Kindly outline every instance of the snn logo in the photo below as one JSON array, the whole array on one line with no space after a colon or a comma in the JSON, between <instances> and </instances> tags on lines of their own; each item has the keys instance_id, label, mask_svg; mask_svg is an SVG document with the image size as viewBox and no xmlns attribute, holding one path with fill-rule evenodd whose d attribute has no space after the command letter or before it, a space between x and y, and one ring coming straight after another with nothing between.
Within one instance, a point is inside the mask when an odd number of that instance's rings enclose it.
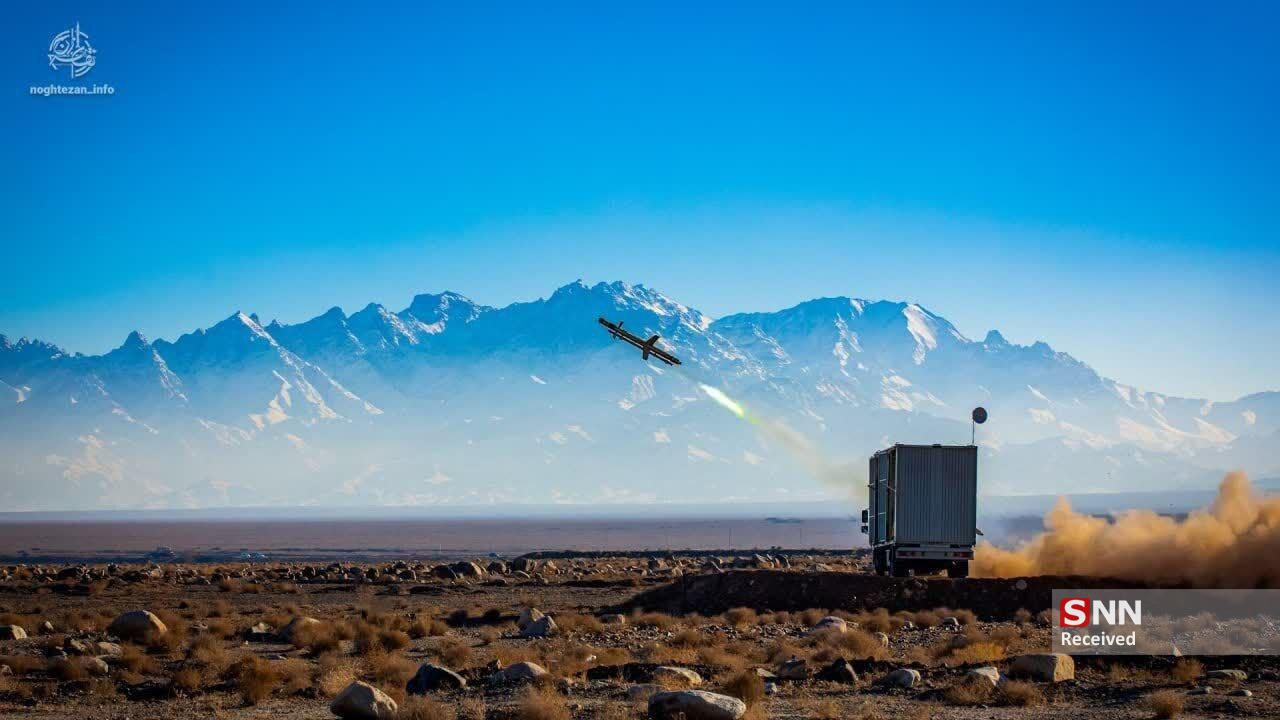
<instances>
[{"instance_id":1,"label":"snn logo","mask_svg":"<svg viewBox=\"0 0 1280 720\"><path fill-rule=\"evenodd\" d=\"M1141 600L1130 601L1122 600L1094 600L1084 597L1063 598L1059 607L1059 624L1064 627L1083 627L1089 625L1141 625Z\"/></svg>"}]
</instances>

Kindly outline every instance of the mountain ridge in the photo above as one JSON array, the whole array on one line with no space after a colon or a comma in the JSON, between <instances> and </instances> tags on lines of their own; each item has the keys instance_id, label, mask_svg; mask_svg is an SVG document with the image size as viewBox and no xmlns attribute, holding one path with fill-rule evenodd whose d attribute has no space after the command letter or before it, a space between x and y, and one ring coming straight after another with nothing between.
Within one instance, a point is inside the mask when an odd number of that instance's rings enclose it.
<instances>
[{"instance_id":1,"label":"mountain ridge","mask_svg":"<svg viewBox=\"0 0 1280 720\"><path fill-rule=\"evenodd\" d=\"M131 332L121 346L99 356L73 354L40 340L0 338L0 449L9 459L0 499L25 508L195 507L242 503L458 504L521 501L587 502L756 501L845 496L858 489L866 453L892 442L968 442L968 410L981 403L993 417L981 432L988 492L1053 491L1060 487L1201 487L1237 465L1264 475L1280 470L1265 446L1280 430L1280 392L1258 392L1224 403L1139 390L1101 376L1086 363L1041 341L1018 346L993 329L979 342L965 337L943 316L913 302L819 297L776 311L710 316L641 284L574 281L536 300L499 307L483 306L456 292L418 295L399 312L373 302L349 315L338 306L300 323L262 322L243 311L169 341ZM653 366L611 341L594 323L601 314L641 334L655 334L686 363L676 370ZM703 386L718 388L751 410L755 428L715 405ZM760 431L783 426L792 437Z\"/></svg>"}]
</instances>

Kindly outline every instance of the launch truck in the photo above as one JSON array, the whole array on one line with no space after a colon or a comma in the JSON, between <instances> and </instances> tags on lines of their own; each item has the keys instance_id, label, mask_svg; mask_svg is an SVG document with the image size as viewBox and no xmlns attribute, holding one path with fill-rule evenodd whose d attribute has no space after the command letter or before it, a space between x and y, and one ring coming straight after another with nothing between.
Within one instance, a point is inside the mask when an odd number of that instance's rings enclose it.
<instances>
[{"instance_id":1,"label":"launch truck","mask_svg":"<svg viewBox=\"0 0 1280 720\"><path fill-rule=\"evenodd\" d=\"M953 578L967 577L976 539L977 449L975 445L952 446L896 444L870 457L868 479L869 507L862 512L862 531L868 535L876 573L901 577L944 570Z\"/></svg>"}]
</instances>

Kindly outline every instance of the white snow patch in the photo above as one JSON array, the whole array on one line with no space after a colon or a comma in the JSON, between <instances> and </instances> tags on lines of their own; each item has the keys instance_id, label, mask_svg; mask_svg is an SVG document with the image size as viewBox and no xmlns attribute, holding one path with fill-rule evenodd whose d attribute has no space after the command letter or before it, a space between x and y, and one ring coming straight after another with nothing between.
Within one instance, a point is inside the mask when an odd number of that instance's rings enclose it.
<instances>
[{"instance_id":1,"label":"white snow patch","mask_svg":"<svg viewBox=\"0 0 1280 720\"><path fill-rule=\"evenodd\" d=\"M1116 383L1112 383L1112 389L1123 401L1131 407L1133 406L1133 388Z\"/></svg>"},{"instance_id":2,"label":"white snow patch","mask_svg":"<svg viewBox=\"0 0 1280 720\"><path fill-rule=\"evenodd\" d=\"M637 404L652 399L656 396L656 392L654 388L653 377L650 375L635 375L632 379L632 385L629 397L633 404Z\"/></svg>"},{"instance_id":3,"label":"white snow patch","mask_svg":"<svg viewBox=\"0 0 1280 720\"><path fill-rule=\"evenodd\" d=\"M665 429L661 429L653 432L653 438L656 443L669 444L671 441L670 437Z\"/></svg>"},{"instance_id":4,"label":"white snow patch","mask_svg":"<svg viewBox=\"0 0 1280 720\"><path fill-rule=\"evenodd\" d=\"M1203 438L1208 441L1215 444L1229 444L1235 440L1236 436L1224 429L1210 423L1199 418L1195 418L1199 437Z\"/></svg>"},{"instance_id":5,"label":"white snow patch","mask_svg":"<svg viewBox=\"0 0 1280 720\"><path fill-rule=\"evenodd\" d=\"M743 460L750 465L757 466L763 463L764 458L756 454L749 451L744 451L743 456Z\"/></svg>"},{"instance_id":6,"label":"white snow patch","mask_svg":"<svg viewBox=\"0 0 1280 720\"><path fill-rule=\"evenodd\" d=\"M1108 447L1112 444L1104 437L1080 427L1067 422L1059 422L1059 428L1063 430L1071 441L1084 444L1095 449L1100 449Z\"/></svg>"},{"instance_id":7,"label":"white snow patch","mask_svg":"<svg viewBox=\"0 0 1280 720\"><path fill-rule=\"evenodd\" d=\"M1256 424L1257 420L1257 416L1255 412L1251 410L1246 410L1241 413L1241 416L1246 425L1252 426Z\"/></svg>"},{"instance_id":8,"label":"white snow patch","mask_svg":"<svg viewBox=\"0 0 1280 720\"><path fill-rule=\"evenodd\" d=\"M906 317L909 331L915 340L916 346L913 356L914 362L918 365L923 364L927 352L937 348L937 340L931 319L927 318L922 308L913 303L904 308L903 313Z\"/></svg>"},{"instance_id":9,"label":"white snow patch","mask_svg":"<svg viewBox=\"0 0 1280 720\"><path fill-rule=\"evenodd\" d=\"M1056 420L1054 414L1048 410L1033 408L1028 408L1027 410L1033 422L1037 424L1053 424Z\"/></svg>"},{"instance_id":10,"label":"white snow patch","mask_svg":"<svg viewBox=\"0 0 1280 720\"><path fill-rule=\"evenodd\" d=\"M690 444L687 448L688 457L693 460L712 461L718 459L716 456L702 449Z\"/></svg>"}]
</instances>

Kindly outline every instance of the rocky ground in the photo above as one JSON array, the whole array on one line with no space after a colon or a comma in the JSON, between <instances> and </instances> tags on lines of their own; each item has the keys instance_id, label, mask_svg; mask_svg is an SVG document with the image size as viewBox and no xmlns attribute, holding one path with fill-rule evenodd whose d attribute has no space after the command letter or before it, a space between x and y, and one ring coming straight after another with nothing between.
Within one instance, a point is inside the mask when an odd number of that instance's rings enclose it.
<instances>
[{"instance_id":1,"label":"rocky ground","mask_svg":"<svg viewBox=\"0 0 1280 720\"><path fill-rule=\"evenodd\" d=\"M566 557L426 563L416 562L228 565L12 566L0 568L0 716L72 718L412 718L440 720L678 717L713 720L777 718L931 718L1082 717L1097 718L1280 716L1280 661L1247 657L1077 659L1048 655L1047 588L1091 585L1087 579L966 580L877 578L866 573L865 558L834 554L780 554L769 556Z\"/></svg>"}]
</instances>

